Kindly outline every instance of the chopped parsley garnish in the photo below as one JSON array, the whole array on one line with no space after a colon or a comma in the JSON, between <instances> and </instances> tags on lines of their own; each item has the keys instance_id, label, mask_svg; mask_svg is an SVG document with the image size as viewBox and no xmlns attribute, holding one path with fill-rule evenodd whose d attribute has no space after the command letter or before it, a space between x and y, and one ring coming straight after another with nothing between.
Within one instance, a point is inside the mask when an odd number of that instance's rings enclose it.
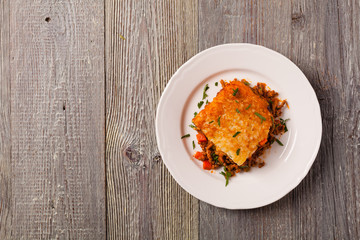
<instances>
[{"instance_id":1,"label":"chopped parsley garnish","mask_svg":"<svg viewBox=\"0 0 360 240\"><path fill-rule=\"evenodd\" d=\"M247 111L251 106L251 105L250 103L246 109Z\"/></svg>"},{"instance_id":2,"label":"chopped parsley garnish","mask_svg":"<svg viewBox=\"0 0 360 240\"><path fill-rule=\"evenodd\" d=\"M239 166L239 168L243 169L244 168L248 168L248 165L242 165L244 166Z\"/></svg>"},{"instance_id":3,"label":"chopped parsley garnish","mask_svg":"<svg viewBox=\"0 0 360 240\"><path fill-rule=\"evenodd\" d=\"M236 103L240 103L236 100L235 101Z\"/></svg>"},{"instance_id":4,"label":"chopped parsley garnish","mask_svg":"<svg viewBox=\"0 0 360 240\"><path fill-rule=\"evenodd\" d=\"M272 116L271 115L272 123L272 129L274 126L274 120Z\"/></svg>"},{"instance_id":5,"label":"chopped parsley garnish","mask_svg":"<svg viewBox=\"0 0 360 240\"><path fill-rule=\"evenodd\" d=\"M192 141L193 149L195 149L195 145L194 141Z\"/></svg>"},{"instance_id":6,"label":"chopped parsley garnish","mask_svg":"<svg viewBox=\"0 0 360 240\"><path fill-rule=\"evenodd\" d=\"M204 88L204 91L206 91L210 88L208 84L206 84Z\"/></svg>"},{"instance_id":7,"label":"chopped parsley garnish","mask_svg":"<svg viewBox=\"0 0 360 240\"><path fill-rule=\"evenodd\" d=\"M285 119L280 118L280 122L283 126L284 125L285 128L284 129L286 133L288 130L286 124L286 122L290 119L283 120Z\"/></svg>"},{"instance_id":8,"label":"chopped parsley garnish","mask_svg":"<svg viewBox=\"0 0 360 240\"><path fill-rule=\"evenodd\" d=\"M219 116L217 122L218 122L218 126L220 126L220 120L221 116Z\"/></svg>"},{"instance_id":9,"label":"chopped parsley garnish","mask_svg":"<svg viewBox=\"0 0 360 240\"><path fill-rule=\"evenodd\" d=\"M199 109L200 109L203 104L204 104L204 101L200 101L197 105Z\"/></svg>"},{"instance_id":10,"label":"chopped parsley garnish","mask_svg":"<svg viewBox=\"0 0 360 240\"><path fill-rule=\"evenodd\" d=\"M197 112L194 112L194 118L197 114Z\"/></svg>"},{"instance_id":11,"label":"chopped parsley garnish","mask_svg":"<svg viewBox=\"0 0 360 240\"><path fill-rule=\"evenodd\" d=\"M206 106L209 102L208 99L207 101L206 99Z\"/></svg>"},{"instance_id":12,"label":"chopped parsley garnish","mask_svg":"<svg viewBox=\"0 0 360 240\"><path fill-rule=\"evenodd\" d=\"M225 186L227 186L229 182L229 178L231 177L231 173L228 171L227 170L225 166L224 169L225 172L222 171L220 174L224 176L226 180L226 182Z\"/></svg>"},{"instance_id":13,"label":"chopped parsley garnish","mask_svg":"<svg viewBox=\"0 0 360 240\"><path fill-rule=\"evenodd\" d=\"M237 109L236 108L236 112L240 114L241 112Z\"/></svg>"},{"instance_id":14,"label":"chopped parsley garnish","mask_svg":"<svg viewBox=\"0 0 360 240\"><path fill-rule=\"evenodd\" d=\"M261 123L267 119L260 114L256 112L255 111L255 115L259 117L261 119Z\"/></svg>"},{"instance_id":15,"label":"chopped parsley garnish","mask_svg":"<svg viewBox=\"0 0 360 240\"><path fill-rule=\"evenodd\" d=\"M206 92L209 88L208 84L206 84L203 91L203 99L202 97L203 100L207 97L209 96L207 95Z\"/></svg>"},{"instance_id":16,"label":"chopped parsley garnish","mask_svg":"<svg viewBox=\"0 0 360 240\"><path fill-rule=\"evenodd\" d=\"M242 132L237 131L239 132L237 132L232 136L235 137Z\"/></svg>"},{"instance_id":17,"label":"chopped parsley garnish","mask_svg":"<svg viewBox=\"0 0 360 240\"><path fill-rule=\"evenodd\" d=\"M240 149L237 149L236 154L239 155L240 151Z\"/></svg>"},{"instance_id":18,"label":"chopped parsley garnish","mask_svg":"<svg viewBox=\"0 0 360 240\"><path fill-rule=\"evenodd\" d=\"M243 82L243 83L248 86L250 85L250 83L246 81Z\"/></svg>"},{"instance_id":19,"label":"chopped parsley garnish","mask_svg":"<svg viewBox=\"0 0 360 240\"><path fill-rule=\"evenodd\" d=\"M204 91L207 91L209 88L208 84L206 84L204 88Z\"/></svg>"},{"instance_id":20,"label":"chopped parsley garnish","mask_svg":"<svg viewBox=\"0 0 360 240\"><path fill-rule=\"evenodd\" d=\"M234 91L233 89L233 96L237 96L236 95L239 89L237 87Z\"/></svg>"},{"instance_id":21,"label":"chopped parsley garnish","mask_svg":"<svg viewBox=\"0 0 360 240\"><path fill-rule=\"evenodd\" d=\"M210 124L214 122L214 121L213 120L208 123Z\"/></svg>"},{"instance_id":22,"label":"chopped parsley garnish","mask_svg":"<svg viewBox=\"0 0 360 240\"><path fill-rule=\"evenodd\" d=\"M181 139L185 138L190 137L190 134L187 134L183 136L182 135Z\"/></svg>"},{"instance_id":23,"label":"chopped parsley garnish","mask_svg":"<svg viewBox=\"0 0 360 240\"><path fill-rule=\"evenodd\" d=\"M282 142L276 138L275 137L275 141L281 146L284 146Z\"/></svg>"},{"instance_id":24,"label":"chopped parsley garnish","mask_svg":"<svg viewBox=\"0 0 360 240\"><path fill-rule=\"evenodd\" d=\"M215 86L218 86L218 82L215 82Z\"/></svg>"},{"instance_id":25,"label":"chopped parsley garnish","mask_svg":"<svg viewBox=\"0 0 360 240\"><path fill-rule=\"evenodd\" d=\"M216 155L213 151L211 154L211 156L215 162L216 165L218 162L218 157L220 156Z\"/></svg>"},{"instance_id":26,"label":"chopped parsley garnish","mask_svg":"<svg viewBox=\"0 0 360 240\"><path fill-rule=\"evenodd\" d=\"M195 125L191 124L188 126L194 129L195 127L196 129Z\"/></svg>"}]
</instances>

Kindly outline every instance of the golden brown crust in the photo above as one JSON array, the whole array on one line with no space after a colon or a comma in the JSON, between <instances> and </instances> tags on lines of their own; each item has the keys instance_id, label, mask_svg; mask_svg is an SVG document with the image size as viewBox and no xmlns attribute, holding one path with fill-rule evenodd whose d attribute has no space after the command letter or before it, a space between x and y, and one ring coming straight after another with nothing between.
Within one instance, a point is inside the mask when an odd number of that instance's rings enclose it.
<instances>
[{"instance_id":1,"label":"golden brown crust","mask_svg":"<svg viewBox=\"0 0 360 240\"><path fill-rule=\"evenodd\" d=\"M222 81L223 88L218 93L211 103L207 104L203 110L192 120L195 126L201 130L211 142L215 144L217 149L227 154L233 161L239 165L243 164L256 150L259 142L267 138L272 123L271 118L271 114L268 109L268 102L252 91L252 89L242 82L237 80L234 80L228 83ZM238 134L234 137L237 132Z\"/></svg>"}]
</instances>

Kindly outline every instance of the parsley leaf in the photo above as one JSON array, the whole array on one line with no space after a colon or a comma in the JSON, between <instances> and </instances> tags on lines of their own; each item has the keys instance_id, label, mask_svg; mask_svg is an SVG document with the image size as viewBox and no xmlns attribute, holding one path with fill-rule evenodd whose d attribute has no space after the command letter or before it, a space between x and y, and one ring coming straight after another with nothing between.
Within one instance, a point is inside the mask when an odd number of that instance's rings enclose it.
<instances>
[{"instance_id":1,"label":"parsley leaf","mask_svg":"<svg viewBox=\"0 0 360 240\"><path fill-rule=\"evenodd\" d=\"M234 91L233 89L233 96L237 96L236 95L239 89L237 87Z\"/></svg>"},{"instance_id":2,"label":"parsley leaf","mask_svg":"<svg viewBox=\"0 0 360 240\"><path fill-rule=\"evenodd\" d=\"M242 132L237 131L239 132L237 132L232 136L235 137Z\"/></svg>"},{"instance_id":3,"label":"parsley leaf","mask_svg":"<svg viewBox=\"0 0 360 240\"><path fill-rule=\"evenodd\" d=\"M190 134L187 134L183 136L182 135L181 139L185 138L190 137Z\"/></svg>"},{"instance_id":4,"label":"parsley leaf","mask_svg":"<svg viewBox=\"0 0 360 240\"><path fill-rule=\"evenodd\" d=\"M276 138L275 137L275 141L281 146L284 146L282 142Z\"/></svg>"},{"instance_id":5,"label":"parsley leaf","mask_svg":"<svg viewBox=\"0 0 360 240\"><path fill-rule=\"evenodd\" d=\"M256 112L254 114L261 119L261 123L266 120L266 118L262 116L262 115Z\"/></svg>"},{"instance_id":6,"label":"parsley leaf","mask_svg":"<svg viewBox=\"0 0 360 240\"><path fill-rule=\"evenodd\" d=\"M199 109L200 109L203 104L204 104L204 101L200 101L197 105Z\"/></svg>"},{"instance_id":7,"label":"parsley leaf","mask_svg":"<svg viewBox=\"0 0 360 240\"><path fill-rule=\"evenodd\" d=\"M203 100L207 97L209 96L207 95L206 92L209 88L208 84L206 84L203 91L203 99L202 97Z\"/></svg>"},{"instance_id":8,"label":"parsley leaf","mask_svg":"<svg viewBox=\"0 0 360 240\"><path fill-rule=\"evenodd\" d=\"M225 186L227 186L229 182L229 178L231 177L231 173L228 171L227 170L225 166L224 169L225 172L222 171L220 174L224 176L226 180L226 182Z\"/></svg>"}]
</instances>

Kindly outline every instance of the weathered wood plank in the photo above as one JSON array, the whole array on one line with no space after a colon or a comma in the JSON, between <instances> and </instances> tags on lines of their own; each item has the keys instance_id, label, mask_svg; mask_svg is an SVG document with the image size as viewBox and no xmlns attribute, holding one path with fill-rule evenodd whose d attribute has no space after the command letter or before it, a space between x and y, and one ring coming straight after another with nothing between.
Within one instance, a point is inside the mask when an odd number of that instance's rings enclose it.
<instances>
[{"instance_id":1,"label":"weathered wood plank","mask_svg":"<svg viewBox=\"0 0 360 240\"><path fill-rule=\"evenodd\" d=\"M165 1L115 1L107 0L106 5L106 103L107 107L106 120L107 127L106 136L106 150L107 198L108 220L107 233L109 239L198 239L198 201L181 189L173 179L162 162L156 144L154 122L157 104L166 84L172 75L180 65L197 52L197 3L191 0Z\"/></svg>"},{"instance_id":2,"label":"weathered wood plank","mask_svg":"<svg viewBox=\"0 0 360 240\"><path fill-rule=\"evenodd\" d=\"M104 166L105 146L104 53L104 5L102 1L32 1L12 0L10 4L11 74L11 127L12 147L11 151L12 161L12 239L98 239L105 238L105 171Z\"/></svg>"},{"instance_id":3,"label":"weathered wood plank","mask_svg":"<svg viewBox=\"0 0 360 240\"><path fill-rule=\"evenodd\" d=\"M360 227L359 173L360 167L358 160L359 156L359 86L360 82L359 61L359 4L355 1L292 1L290 6L286 1L255 1L250 0L237 3L228 1L199 1L199 30L199 50L215 45L227 42L248 42L261 44L280 52L295 62L305 73L314 87L320 101L323 119L323 139L318 157L308 175L296 189L276 203L259 209L242 211L232 211L216 208L202 202L200 204L200 239L229 239L235 236L240 239L312 239L316 237L320 239L359 239Z\"/></svg>"},{"instance_id":4,"label":"weathered wood plank","mask_svg":"<svg viewBox=\"0 0 360 240\"><path fill-rule=\"evenodd\" d=\"M11 211L11 163L10 158L11 154L10 117L10 73L9 69L10 65L10 47L9 24L9 17L10 10L9 5L9 1L5 0L0 2L0 239L7 239L12 235L10 230L12 216Z\"/></svg>"},{"instance_id":5,"label":"weathered wood plank","mask_svg":"<svg viewBox=\"0 0 360 240\"><path fill-rule=\"evenodd\" d=\"M297 216L302 216L299 220L297 236L301 235L305 238L316 236L323 239L359 239L359 198L359 187L354 183L359 183L359 176L355 173L360 170L357 156L359 152L358 147L355 143L359 138L358 131L351 136L350 132L359 128L358 120L359 106L358 96L359 92L354 90L359 88L359 22L359 5L352 2L350 7L345 1L314 1L310 3L306 1L297 1L293 6L292 59L303 70L314 87L320 101L323 119L323 139L318 158L309 175L296 191L299 202ZM355 27L350 30L348 26Z\"/></svg>"}]
</instances>

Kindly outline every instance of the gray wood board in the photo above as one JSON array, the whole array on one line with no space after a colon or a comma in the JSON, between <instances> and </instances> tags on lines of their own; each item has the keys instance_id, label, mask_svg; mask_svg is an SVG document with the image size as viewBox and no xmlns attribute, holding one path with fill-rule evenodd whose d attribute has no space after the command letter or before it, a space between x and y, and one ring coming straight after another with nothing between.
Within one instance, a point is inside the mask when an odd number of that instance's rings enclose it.
<instances>
[{"instance_id":1,"label":"gray wood board","mask_svg":"<svg viewBox=\"0 0 360 240\"><path fill-rule=\"evenodd\" d=\"M359 145L359 112L360 108L359 95L359 5L354 1L345 2L341 1L250 1L237 2L233 1L199 1L199 50L227 42L247 42L260 44L278 51L291 59L303 70L315 90L320 102L323 120L323 138L319 153L308 175L295 190L279 201L262 208L243 211L233 211L217 208L202 202L200 204L200 239L230 239L235 236L239 239L312 239L316 237L320 239L359 239L360 225L360 205Z\"/></svg>"},{"instance_id":2,"label":"gray wood board","mask_svg":"<svg viewBox=\"0 0 360 240\"><path fill-rule=\"evenodd\" d=\"M10 5L10 40L11 44L10 57L11 93L11 163L12 169L11 182L12 194L4 197L11 199L11 239L48 239L52 238L71 239L95 239L106 238L105 221L105 104L104 39L104 5L102 1L33 1L11 0ZM9 193L1 192L1 195Z\"/></svg>"},{"instance_id":3,"label":"gray wood board","mask_svg":"<svg viewBox=\"0 0 360 240\"><path fill-rule=\"evenodd\" d=\"M11 152L10 129L10 67L9 30L9 1L2 1L0 4L0 239L6 239L10 237L10 229L12 217L11 212L11 203L12 205L11 196L11 165L10 158Z\"/></svg>"},{"instance_id":4,"label":"gray wood board","mask_svg":"<svg viewBox=\"0 0 360 240\"><path fill-rule=\"evenodd\" d=\"M106 134L106 158L108 223L107 227L108 239L196 239L198 235L198 201L180 188L171 176L161 160L156 144L154 123L157 104L166 84L172 75L180 65L197 52L197 3L191 0L165 1L113 1L107 0L106 5L106 120L107 127Z\"/></svg>"},{"instance_id":5,"label":"gray wood board","mask_svg":"<svg viewBox=\"0 0 360 240\"><path fill-rule=\"evenodd\" d=\"M0 239L37 239L41 238L80 239L131 239L288 239L360 239L360 177L359 173L360 111L360 63L360 6L357 0L341 1L330 0L256 1L203 0L149 1L114 0L98 1L37 1L5 0L0 2ZM305 73L319 98L323 120L323 138L319 153L308 175L297 188L282 199L270 205L259 209L234 211L217 208L199 201L187 193L174 181L162 161L156 146L154 123L157 104L162 92L173 73L187 60L198 52L212 46L231 42L246 42L260 44L275 50L290 58Z\"/></svg>"}]
</instances>

